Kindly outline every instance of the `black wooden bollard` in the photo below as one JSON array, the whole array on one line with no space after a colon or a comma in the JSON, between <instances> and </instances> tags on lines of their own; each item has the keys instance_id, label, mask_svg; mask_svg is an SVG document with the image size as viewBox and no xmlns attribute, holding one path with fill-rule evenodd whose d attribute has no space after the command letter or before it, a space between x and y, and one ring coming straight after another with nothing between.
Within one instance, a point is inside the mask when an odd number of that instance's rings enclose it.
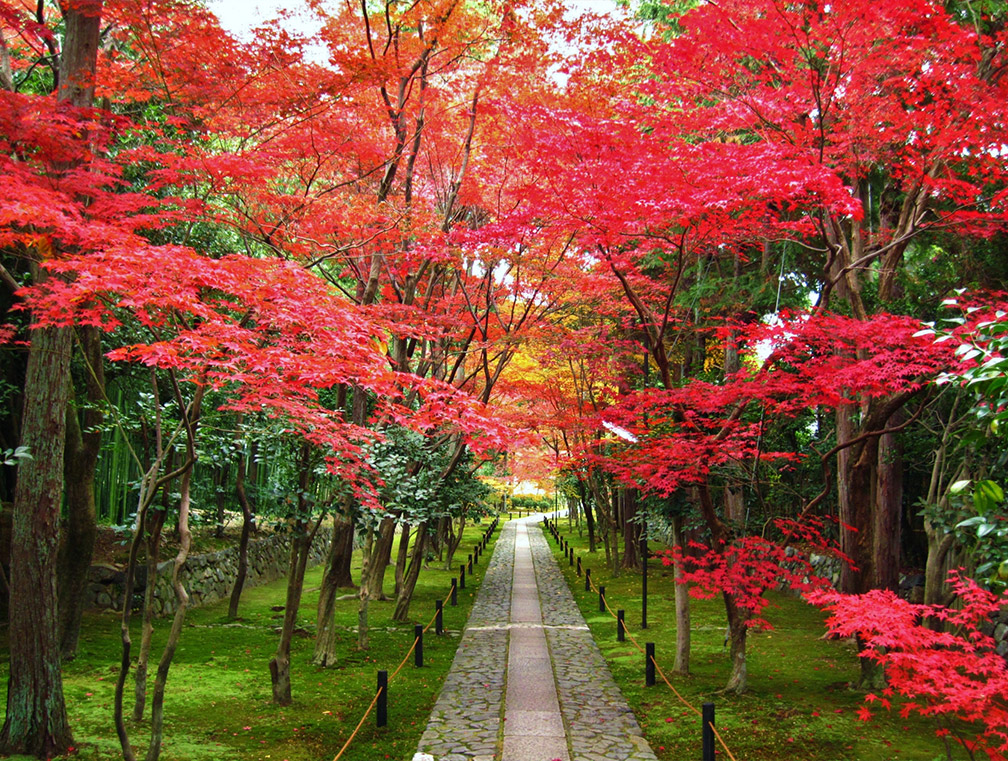
<instances>
[{"instance_id":1,"label":"black wooden bollard","mask_svg":"<svg viewBox=\"0 0 1008 761\"><path fill-rule=\"evenodd\" d=\"M582 574L582 567L581 558L577 556L576 561L576 570L577 576L581 576Z\"/></svg>"},{"instance_id":2,"label":"black wooden bollard","mask_svg":"<svg viewBox=\"0 0 1008 761\"><path fill-rule=\"evenodd\" d=\"M702 708L702 757L703 761L715 761L715 738L714 733L715 707L713 703L703 703Z\"/></svg>"},{"instance_id":3,"label":"black wooden bollard","mask_svg":"<svg viewBox=\"0 0 1008 761\"><path fill-rule=\"evenodd\" d=\"M471 575L473 571L473 559L472 554L469 554L468 559L468 573Z\"/></svg>"},{"instance_id":4,"label":"black wooden bollard","mask_svg":"<svg viewBox=\"0 0 1008 761\"><path fill-rule=\"evenodd\" d=\"M460 564L459 589L466 589L465 579L466 569L465 564Z\"/></svg>"},{"instance_id":5,"label":"black wooden bollard","mask_svg":"<svg viewBox=\"0 0 1008 761\"><path fill-rule=\"evenodd\" d=\"M605 612L606 608L605 603L605 585L599 587L599 612Z\"/></svg>"},{"instance_id":6,"label":"black wooden bollard","mask_svg":"<svg viewBox=\"0 0 1008 761\"><path fill-rule=\"evenodd\" d=\"M569 566L573 567L574 563L574 550L573 548L569 548Z\"/></svg>"},{"instance_id":7,"label":"black wooden bollard","mask_svg":"<svg viewBox=\"0 0 1008 761\"><path fill-rule=\"evenodd\" d=\"M617 609L617 641L621 642L625 641L625 611L622 609Z\"/></svg>"},{"instance_id":8,"label":"black wooden bollard","mask_svg":"<svg viewBox=\"0 0 1008 761\"><path fill-rule=\"evenodd\" d=\"M588 593L591 589L591 573L590 568L585 568L585 587L584 591Z\"/></svg>"},{"instance_id":9,"label":"black wooden bollard","mask_svg":"<svg viewBox=\"0 0 1008 761\"><path fill-rule=\"evenodd\" d=\"M436 600L435 633L439 636L443 634L444 627L443 626L443 600Z\"/></svg>"},{"instance_id":10,"label":"black wooden bollard","mask_svg":"<svg viewBox=\"0 0 1008 761\"><path fill-rule=\"evenodd\" d=\"M451 606L457 606L458 603L457 598L457 592L458 588L457 579L453 577L451 580L451 584L450 601Z\"/></svg>"},{"instance_id":11,"label":"black wooden bollard","mask_svg":"<svg viewBox=\"0 0 1008 761\"><path fill-rule=\"evenodd\" d=\"M414 663L415 667L423 667L423 626L417 623L414 627L414 634L416 642L414 652Z\"/></svg>"},{"instance_id":12,"label":"black wooden bollard","mask_svg":"<svg viewBox=\"0 0 1008 761\"><path fill-rule=\"evenodd\" d=\"M376 723L378 727L386 727L388 718L387 708L388 686L388 672L384 670L379 670L377 676L377 688L379 692L376 707Z\"/></svg>"},{"instance_id":13,"label":"black wooden bollard","mask_svg":"<svg viewBox=\"0 0 1008 761\"><path fill-rule=\"evenodd\" d=\"M645 668L645 682L646 686L654 686L656 682L655 655L655 643L650 642L645 644L646 663Z\"/></svg>"}]
</instances>

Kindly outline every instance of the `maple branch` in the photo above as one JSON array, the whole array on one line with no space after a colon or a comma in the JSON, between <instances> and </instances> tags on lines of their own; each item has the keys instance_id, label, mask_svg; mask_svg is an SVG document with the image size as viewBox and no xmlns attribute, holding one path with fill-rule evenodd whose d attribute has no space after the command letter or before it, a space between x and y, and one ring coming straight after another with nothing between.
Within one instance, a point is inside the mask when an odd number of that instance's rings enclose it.
<instances>
[{"instance_id":1,"label":"maple branch","mask_svg":"<svg viewBox=\"0 0 1008 761\"><path fill-rule=\"evenodd\" d=\"M1 262L0 265L0 280L10 291L13 296L22 287Z\"/></svg>"},{"instance_id":2,"label":"maple branch","mask_svg":"<svg viewBox=\"0 0 1008 761\"><path fill-rule=\"evenodd\" d=\"M799 518L804 517L821 502L830 493L832 486L829 476L830 471L827 463L836 453L872 438L877 438L888 434L897 433L905 429L918 420L926 407L922 405L910 418L901 424L880 430L868 431L848 441L836 445L820 457L820 462L824 469L826 476L826 483L823 490L800 511ZM901 402L900 406L918 392L908 393L905 399ZM887 410L891 405L886 405Z\"/></svg>"}]
</instances>

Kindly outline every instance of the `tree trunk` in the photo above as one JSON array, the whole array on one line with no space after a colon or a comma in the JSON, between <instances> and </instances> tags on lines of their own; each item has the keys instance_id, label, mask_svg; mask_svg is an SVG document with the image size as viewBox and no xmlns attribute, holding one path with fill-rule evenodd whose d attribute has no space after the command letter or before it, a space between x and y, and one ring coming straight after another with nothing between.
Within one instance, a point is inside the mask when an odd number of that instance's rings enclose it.
<instances>
[{"instance_id":1,"label":"tree trunk","mask_svg":"<svg viewBox=\"0 0 1008 761\"><path fill-rule=\"evenodd\" d=\"M42 328L33 331L26 372L21 442L34 458L20 464L13 505L8 638L10 661L5 721L0 734L0 753L22 753L44 757L62 755L73 743L65 706L61 675L59 606L56 586L67 408L69 400L69 374L72 340L70 328ZM60 61L58 102L84 108L92 104L103 0L83 0L66 6L64 43Z\"/></svg>"},{"instance_id":2,"label":"tree trunk","mask_svg":"<svg viewBox=\"0 0 1008 761\"><path fill-rule=\"evenodd\" d=\"M160 542L165 519L169 494L169 483L163 487L163 500L162 509L148 512L145 520L146 566L146 584L140 648L137 659L135 677L135 699L133 713L133 720L138 722L142 719L146 703L148 666L154 630L155 608L155 592L160 554ZM123 604L132 604L131 599Z\"/></svg>"},{"instance_id":3,"label":"tree trunk","mask_svg":"<svg viewBox=\"0 0 1008 761\"><path fill-rule=\"evenodd\" d=\"M214 482L216 487L215 504L215 520L216 524L214 534L217 539L223 539L225 535L227 495L225 487L230 477L230 467L227 463L215 469Z\"/></svg>"},{"instance_id":4,"label":"tree trunk","mask_svg":"<svg viewBox=\"0 0 1008 761\"><path fill-rule=\"evenodd\" d=\"M397 556L395 570L395 583L394 594L397 599L403 587L409 554L411 528L410 524L406 523L401 526L399 545L397 549ZM448 554L447 565L448 571L450 568L454 548L452 548Z\"/></svg>"},{"instance_id":5,"label":"tree trunk","mask_svg":"<svg viewBox=\"0 0 1008 761\"><path fill-rule=\"evenodd\" d=\"M684 675L689 674L690 666L691 632L690 609L688 589L687 585L683 578L684 573L681 562L676 562L674 568L674 588L676 631L676 655L673 669L675 673ZM673 544L681 554L685 552L685 543L683 529L683 516L674 516L672 520Z\"/></svg>"},{"instance_id":6,"label":"tree trunk","mask_svg":"<svg viewBox=\"0 0 1008 761\"><path fill-rule=\"evenodd\" d=\"M230 595L228 613L228 620L235 620L238 616L238 609L248 570L248 547L254 523L254 517L249 500L246 488L247 459L244 445L241 444L239 457L236 466L235 491L236 499L242 511L243 520L238 550L238 557L235 581Z\"/></svg>"},{"instance_id":7,"label":"tree trunk","mask_svg":"<svg viewBox=\"0 0 1008 761\"><path fill-rule=\"evenodd\" d=\"M176 606L172 624L157 670L151 702L151 732L146 761L157 761L163 743L164 723L164 697L168 673L180 638L189 601L189 596L181 580L181 573L187 560L191 545L191 533L189 523L192 468L188 468L181 477L181 496L178 523L180 541L172 572L172 586L175 593ZM153 580L148 578L148 590L153 586ZM195 458L195 453L190 449L190 457ZM196 409L198 415L198 405L194 405Z\"/></svg>"},{"instance_id":8,"label":"tree trunk","mask_svg":"<svg viewBox=\"0 0 1008 761\"><path fill-rule=\"evenodd\" d=\"M896 592L899 587L903 490L903 450L896 433L887 433L880 437L877 462L877 484L874 517L873 566L875 570L874 587ZM897 412L887 423L887 427L894 427L902 421L903 415Z\"/></svg>"},{"instance_id":9,"label":"tree trunk","mask_svg":"<svg viewBox=\"0 0 1008 761\"><path fill-rule=\"evenodd\" d=\"M426 542L428 526L427 522L423 521L418 525L415 538L411 560L403 582L403 586L396 600L392 619L397 622L403 622L407 620L409 607L419 574L424 561L424 555L426 551Z\"/></svg>"},{"instance_id":10,"label":"tree trunk","mask_svg":"<svg viewBox=\"0 0 1008 761\"><path fill-rule=\"evenodd\" d=\"M841 549L852 561L852 565L844 565L841 572L841 591L847 594L861 594L870 590L873 577L874 543L873 533L874 525L872 505L875 482L875 465L877 461L877 439L868 439L863 442L840 450L838 454L838 493ZM857 435L854 418L857 412L853 404L837 408L837 444L841 445L852 441Z\"/></svg>"},{"instance_id":11,"label":"tree trunk","mask_svg":"<svg viewBox=\"0 0 1008 761\"><path fill-rule=\"evenodd\" d=\"M62 755L74 744L66 713L62 684L56 576L63 469L71 335L68 328L46 328L33 330L26 377L22 441L33 457L20 463L13 510L10 564L9 650L10 664L5 722L0 737L0 753L33 755L43 758Z\"/></svg>"},{"instance_id":12,"label":"tree trunk","mask_svg":"<svg viewBox=\"0 0 1008 761\"><path fill-rule=\"evenodd\" d=\"M395 534L396 522L393 517L385 517L380 524L371 563L369 569L369 576L367 582L369 586L369 598L384 601L388 599L384 594L383 589L384 576L391 559L391 552Z\"/></svg>"},{"instance_id":13,"label":"tree trunk","mask_svg":"<svg viewBox=\"0 0 1008 761\"><path fill-rule=\"evenodd\" d=\"M317 616L316 639L312 662L316 666L327 667L335 665L338 661L334 622L335 606L338 589L352 586L349 569L349 563L352 550L354 528L351 519L339 512L335 518L333 532L327 557L325 573L321 585Z\"/></svg>"},{"instance_id":14,"label":"tree trunk","mask_svg":"<svg viewBox=\"0 0 1008 761\"><path fill-rule=\"evenodd\" d=\"M368 527L362 554L362 566L358 600L358 649L366 651L369 647L369 631L368 612L370 597L368 580L374 545L374 527Z\"/></svg>"},{"instance_id":15,"label":"tree trunk","mask_svg":"<svg viewBox=\"0 0 1008 761\"><path fill-rule=\"evenodd\" d=\"M639 556L640 534L641 526L635 519L637 512L637 489L622 489L621 494L621 500L623 505L622 516L623 540L623 553L622 568L630 570L640 570L641 565Z\"/></svg>"},{"instance_id":16,"label":"tree trunk","mask_svg":"<svg viewBox=\"0 0 1008 761\"><path fill-rule=\"evenodd\" d=\"M311 474L311 449L309 443L303 443L301 447L298 490L298 513L293 522L293 526L283 624L276 654L269 664L274 702L280 705L289 705L292 701L290 675L290 648L297 620L309 553L315 535L322 521L321 516L313 528L309 530L307 491Z\"/></svg>"},{"instance_id":17,"label":"tree trunk","mask_svg":"<svg viewBox=\"0 0 1008 761\"><path fill-rule=\"evenodd\" d=\"M97 527L94 484L96 468L102 442L100 426L103 416L100 405L106 396L100 330L90 326L83 326L78 329L86 371L86 399L88 403L83 412L83 426L72 404L68 406L64 469L67 512L66 533L61 539L58 584L60 607L60 631L61 651L64 661L72 660L76 655L88 573L91 564Z\"/></svg>"},{"instance_id":18,"label":"tree trunk","mask_svg":"<svg viewBox=\"0 0 1008 761\"><path fill-rule=\"evenodd\" d=\"M453 530L452 537L448 547L446 566L446 570L451 570L453 566L453 562L455 554L462 541L467 518L463 515L459 517L458 528Z\"/></svg>"},{"instance_id":19,"label":"tree trunk","mask_svg":"<svg viewBox=\"0 0 1008 761\"><path fill-rule=\"evenodd\" d=\"M596 549L595 518L586 491L584 482L578 478L577 483L580 503L585 517L585 522L588 534L589 548L589 553L594 553Z\"/></svg>"},{"instance_id":20,"label":"tree trunk","mask_svg":"<svg viewBox=\"0 0 1008 761\"><path fill-rule=\"evenodd\" d=\"M622 490L614 488L610 491L612 500L611 505L611 511L608 517L608 535L609 539L608 544L611 548L610 565L610 569L613 577L619 577L621 574L619 551L618 521L619 509L619 495Z\"/></svg>"},{"instance_id":21,"label":"tree trunk","mask_svg":"<svg viewBox=\"0 0 1008 761\"><path fill-rule=\"evenodd\" d=\"M731 672L725 691L741 694L747 690L747 671L746 644L748 628L746 621L746 611L738 606L732 596L726 593L722 595L725 603L728 622L730 651Z\"/></svg>"},{"instance_id":22,"label":"tree trunk","mask_svg":"<svg viewBox=\"0 0 1008 761\"><path fill-rule=\"evenodd\" d=\"M290 651L296 625L300 602L303 590L304 575L313 532L309 532L305 521L298 519L291 543L283 625L281 631L277 652L269 664L272 686L273 701L280 705L291 705L292 699L290 672Z\"/></svg>"}]
</instances>

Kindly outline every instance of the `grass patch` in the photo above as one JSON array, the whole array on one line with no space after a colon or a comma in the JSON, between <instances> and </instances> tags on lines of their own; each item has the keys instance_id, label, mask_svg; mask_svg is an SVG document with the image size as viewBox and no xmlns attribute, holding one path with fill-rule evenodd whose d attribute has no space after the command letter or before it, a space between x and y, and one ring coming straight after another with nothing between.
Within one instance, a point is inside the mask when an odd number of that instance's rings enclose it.
<instances>
[{"instance_id":1,"label":"grass patch","mask_svg":"<svg viewBox=\"0 0 1008 761\"><path fill-rule=\"evenodd\" d=\"M468 526L452 572L435 560L420 574L410 610L412 621L400 625L391 621L393 602L370 602L371 649L362 652L356 648L357 598L339 601L336 617L344 657L336 667L324 669L311 666L321 568L308 571L297 625L304 632L293 641L291 658L293 705L281 708L272 703L268 662L276 650L283 612L272 608L284 604L285 579L244 592L237 622L226 621L227 601L190 611L168 679L165 702L165 741L161 757L167 761L318 761L332 758L348 738L374 695L378 669L394 670L412 645L414 623L427 624L434 614L436 600L445 598L461 563L489 524ZM445 635L437 638L432 627L424 637L424 668L414 668L412 657L389 686L389 726L379 730L370 716L342 758L346 761L409 758L413 755L454 654L499 531L481 561L458 594L458 607L444 606ZM110 612L89 612L85 617L77 659L64 665L64 688L70 722L77 745L74 758L89 761L122 758L112 719L114 686L120 657L119 616ZM149 735L146 721L131 726L131 739L143 756ZM153 658L158 658L170 621L158 621ZM0 698L5 706L7 657L0 668ZM384 587L389 594L394 586L394 568L388 568ZM132 711L132 678L127 683L126 713ZM360 558L355 556L355 578L359 578ZM135 655L139 640L139 630L133 634ZM5 631L0 647L6 655Z\"/></svg>"},{"instance_id":2,"label":"grass patch","mask_svg":"<svg viewBox=\"0 0 1008 761\"><path fill-rule=\"evenodd\" d=\"M824 640L823 614L795 597L773 593L766 615L774 630L750 632L748 640L748 691L743 697L721 693L731 669L724 641L726 622L722 600L691 600L691 676L672 677L675 648L674 583L671 570L652 560L649 564L648 629L641 631L641 573L625 572L615 578L607 569L601 545L595 554L588 554L588 541L561 521L561 532L590 571L595 585L604 585L611 609L624 608L628 630L643 648L645 642L656 643L656 661L688 703L699 709L704 702L716 703L716 727L738 761L775 761L786 758L820 761L900 760L935 761L946 758L945 747L934 734L935 725L919 717L901 718L898 713L873 708L874 718L867 723L857 719L857 711L863 704L863 693L848 688L860 672L853 642ZM700 756L700 718L660 680L655 687L644 687L644 656L629 640L617 643L615 617L598 611L598 594L584 591L584 584L546 531L547 540L601 650L659 759L670 761ZM952 759L968 759L964 749L955 747ZM718 745L718 758L728 758Z\"/></svg>"}]
</instances>

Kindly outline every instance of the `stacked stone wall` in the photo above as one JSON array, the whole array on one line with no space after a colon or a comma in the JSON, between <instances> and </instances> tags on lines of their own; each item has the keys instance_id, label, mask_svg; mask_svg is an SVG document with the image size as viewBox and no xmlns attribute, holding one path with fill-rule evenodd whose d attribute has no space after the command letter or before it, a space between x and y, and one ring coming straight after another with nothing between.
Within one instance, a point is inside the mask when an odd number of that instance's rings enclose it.
<instances>
[{"instance_id":1,"label":"stacked stone wall","mask_svg":"<svg viewBox=\"0 0 1008 761\"><path fill-rule=\"evenodd\" d=\"M192 606L206 605L227 598L230 594L237 573L239 549L235 546L218 552L190 556L181 574ZM248 569L245 586L249 588L270 582L285 576L288 569L291 535L278 533L251 540L248 547ZM124 569L116 566L96 565L90 569L86 593L86 605L93 608L121 610L125 578ZM158 616L171 615L176 607L175 595L170 583L174 556L159 564L155 589L155 609ZM310 552L309 567L323 562L331 537L331 529L324 526L319 529ZM141 608L146 589L146 567L138 567L133 606Z\"/></svg>"}]
</instances>

